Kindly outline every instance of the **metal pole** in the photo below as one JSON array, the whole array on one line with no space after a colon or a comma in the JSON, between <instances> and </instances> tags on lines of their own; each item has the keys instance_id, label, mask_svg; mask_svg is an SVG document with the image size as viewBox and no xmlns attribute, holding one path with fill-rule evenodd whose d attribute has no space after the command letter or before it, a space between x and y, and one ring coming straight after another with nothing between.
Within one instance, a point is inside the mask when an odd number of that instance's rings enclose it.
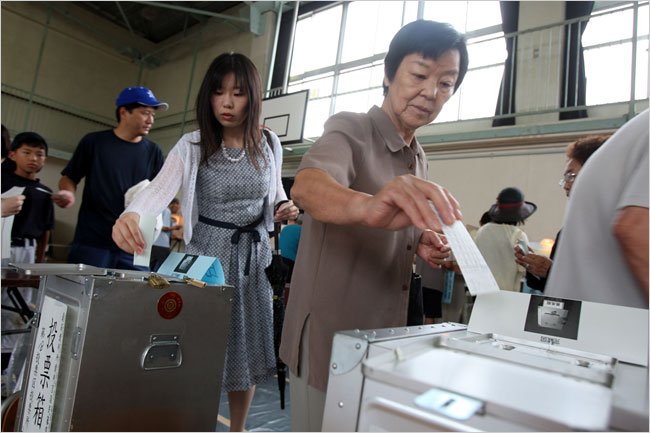
<instances>
[{"instance_id":1,"label":"metal pole","mask_svg":"<svg viewBox=\"0 0 650 433\"><path fill-rule=\"evenodd\" d=\"M48 7L46 22L40 47L39 51L39 55L37 61L31 88L29 100L24 122L23 130L28 130L28 123L36 85L42 59L48 31L51 17L51 13L52 11L50 7Z\"/></svg>"},{"instance_id":2,"label":"metal pole","mask_svg":"<svg viewBox=\"0 0 650 433\"><path fill-rule=\"evenodd\" d=\"M139 61L139 67L137 81L136 86L140 86L142 81L142 76L144 64L144 62L142 58L140 58Z\"/></svg>"},{"instance_id":3,"label":"metal pole","mask_svg":"<svg viewBox=\"0 0 650 433\"><path fill-rule=\"evenodd\" d=\"M134 39L136 39L136 36L134 31L126 15L121 6L119 1L115 1L115 3L129 31Z\"/></svg>"},{"instance_id":4,"label":"metal pole","mask_svg":"<svg viewBox=\"0 0 650 433\"><path fill-rule=\"evenodd\" d=\"M533 106L532 100L533 98L533 91L532 87L537 87L537 83L535 81L535 77L533 73L535 65L532 64L534 56L534 33L531 33L528 41L527 41L530 45L530 55L529 59L532 59L526 65L528 69L527 72L528 83L527 88L525 92L525 109L532 112Z\"/></svg>"},{"instance_id":5,"label":"metal pole","mask_svg":"<svg viewBox=\"0 0 650 433\"><path fill-rule=\"evenodd\" d=\"M504 110L503 103L504 94L505 90L506 75L507 69L507 59L506 59L503 64L504 66L503 73L499 95L500 100L498 105L500 111L497 115L502 115ZM506 48L508 44L508 37L504 37L504 39L506 43ZM514 55L514 53L512 53L512 47L511 49L510 56Z\"/></svg>"},{"instance_id":6,"label":"metal pole","mask_svg":"<svg viewBox=\"0 0 650 433\"><path fill-rule=\"evenodd\" d=\"M200 47L201 34L200 31L197 35L192 65L188 87L185 104L181 125L181 129L180 136L182 137L184 130L189 102L191 90L192 88L193 78L195 70L199 47Z\"/></svg>"},{"instance_id":7,"label":"metal pole","mask_svg":"<svg viewBox=\"0 0 650 433\"><path fill-rule=\"evenodd\" d=\"M578 101L579 91L581 87L580 78L579 72L580 72L581 45L582 29L582 21L578 21L578 30L576 36L577 41L576 54L575 52L576 58L575 85L574 98L574 106L578 106Z\"/></svg>"},{"instance_id":8,"label":"metal pole","mask_svg":"<svg viewBox=\"0 0 650 433\"><path fill-rule=\"evenodd\" d=\"M566 26L567 38L565 58L565 72L564 70L565 75L564 98L564 103L561 107L567 107L568 103L568 86L570 63L570 58L571 36L571 26L570 24Z\"/></svg>"},{"instance_id":9,"label":"metal pole","mask_svg":"<svg viewBox=\"0 0 650 433\"><path fill-rule=\"evenodd\" d=\"M337 69L334 75L332 83L332 98L330 99L330 103L329 116L332 116L335 112L335 108L338 90L338 86L340 74L340 70L337 65L340 65L342 57L343 46L345 35L345 30L347 19L349 4L351 3L347 2L343 4L343 8L342 13L340 24L339 37L337 48L336 61Z\"/></svg>"},{"instance_id":10,"label":"metal pole","mask_svg":"<svg viewBox=\"0 0 650 433\"><path fill-rule=\"evenodd\" d=\"M518 37L513 37L513 41L512 48L513 55L511 59L511 70L509 88L509 99L508 114L515 114L514 103L515 102L514 95L514 83L515 69L519 66L515 63L516 59L518 62L518 52L517 54L518 46L517 48Z\"/></svg>"},{"instance_id":11,"label":"metal pole","mask_svg":"<svg viewBox=\"0 0 650 433\"><path fill-rule=\"evenodd\" d=\"M291 62L293 53L295 32L298 18L298 13L300 1L296 1L294 5L294 9L293 14L288 53L286 61L286 65L285 70L283 82L283 94L287 93Z\"/></svg>"},{"instance_id":12,"label":"metal pole","mask_svg":"<svg viewBox=\"0 0 650 433\"><path fill-rule=\"evenodd\" d=\"M274 39L273 47L271 57L268 77L266 89L268 93L271 90L273 74L276 56L278 42L281 22L282 16L282 11L284 2L280 1L279 9L276 14L276 23Z\"/></svg>"},{"instance_id":13,"label":"metal pole","mask_svg":"<svg viewBox=\"0 0 650 433\"><path fill-rule=\"evenodd\" d=\"M545 89L545 96L546 94L544 108L549 108L552 104L549 100L549 96L554 92L551 92L551 59L553 59L552 54L553 49L552 44L553 29L549 29L549 33L548 52L546 57L547 69L547 81Z\"/></svg>"},{"instance_id":14,"label":"metal pole","mask_svg":"<svg viewBox=\"0 0 650 433\"><path fill-rule=\"evenodd\" d=\"M638 3L634 1L633 18L632 52L631 79L630 100L629 105L628 116L628 120L632 118L635 114L635 101L636 97L635 92L636 88L635 84L636 76L637 43L638 31Z\"/></svg>"},{"instance_id":15,"label":"metal pole","mask_svg":"<svg viewBox=\"0 0 650 433\"><path fill-rule=\"evenodd\" d=\"M538 81L542 81L543 75L542 70L543 66L542 57L542 52L543 40L542 42L543 35L543 31L539 31L539 39L537 47L537 65L535 73L536 88L535 92L535 96L536 110L540 109L540 102L541 98L540 95L540 87ZM545 89L545 93L549 93L547 89Z\"/></svg>"}]
</instances>

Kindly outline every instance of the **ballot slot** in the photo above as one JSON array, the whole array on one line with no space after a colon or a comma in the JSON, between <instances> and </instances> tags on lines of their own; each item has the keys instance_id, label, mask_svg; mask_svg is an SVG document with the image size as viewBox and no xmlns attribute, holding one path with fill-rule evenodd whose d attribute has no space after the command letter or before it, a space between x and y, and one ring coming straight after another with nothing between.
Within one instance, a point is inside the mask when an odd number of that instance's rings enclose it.
<instances>
[{"instance_id":1,"label":"ballot slot","mask_svg":"<svg viewBox=\"0 0 650 433\"><path fill-rule=\"evenodd\" d=\"M479 334L463 338L441 337L434 340L432 345L436 348L460 351L472 355L483 356L507 362L560 374L578 379L585 380L608 387L612 385L617 360L613 357L547 345L540 343L518 339L497 334Z\"/></svg>"}]
</instances>

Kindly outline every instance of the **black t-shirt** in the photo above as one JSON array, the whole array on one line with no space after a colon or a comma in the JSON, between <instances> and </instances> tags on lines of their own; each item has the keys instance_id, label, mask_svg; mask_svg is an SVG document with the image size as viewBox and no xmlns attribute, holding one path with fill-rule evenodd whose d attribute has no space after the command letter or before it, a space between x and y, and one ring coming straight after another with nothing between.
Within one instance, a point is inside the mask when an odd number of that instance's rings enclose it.
<instances>
[{"instance_id":1,"label":"black t-shirt","mask_svg":"<svg viewBox=\"0 0 650 433\"><path fill-rule=\"evenodd\" d=\"M112 130L87 134L81 140L68 164L61 173L78 183L85 177L85 185L73 243L113 250L118 249L111 236L114 222L124 210L124 194L129 188L145 179L153 180L161 168L165 159L161 150L154 142L144 138L138 143L127 142L116 136Z\"/></svg>"},{"instance_id":2,"label":"black t-shirt","mask_svg":"<svg viewBox=\"0 0 650 433\"><path fill-rule=\"evenodd\" d=\"M54 229L54 207L50 196L43 192L34 189L38 187L51 191L51 189L40 183L38 179L33 180L19 176L14 173L9 172L2 175L2 194L15 186L25 187L22 194L26 197L20 212L15 215L12 230L12 239L19 238L39 238L45 231Z\"/></svg>"}]
</instances>

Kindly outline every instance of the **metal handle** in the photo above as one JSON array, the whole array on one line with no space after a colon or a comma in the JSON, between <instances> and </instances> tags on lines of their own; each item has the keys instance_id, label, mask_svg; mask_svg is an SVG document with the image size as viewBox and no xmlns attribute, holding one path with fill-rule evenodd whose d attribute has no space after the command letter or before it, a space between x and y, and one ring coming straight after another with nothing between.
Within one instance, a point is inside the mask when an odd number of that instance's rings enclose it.
<instances>
[{"instance_id":1,"label":"metal handle","mask_svg":"<svg viewBox=\"0 0 650 433\"><path fill-rule=\"evenodd\" d=\"M152 370L174 368L180 367L182 362L182 353L178 335L152 335L150 344L145 349L143 354L141 366L145 370Z\"/></svg>"}]
</instances>

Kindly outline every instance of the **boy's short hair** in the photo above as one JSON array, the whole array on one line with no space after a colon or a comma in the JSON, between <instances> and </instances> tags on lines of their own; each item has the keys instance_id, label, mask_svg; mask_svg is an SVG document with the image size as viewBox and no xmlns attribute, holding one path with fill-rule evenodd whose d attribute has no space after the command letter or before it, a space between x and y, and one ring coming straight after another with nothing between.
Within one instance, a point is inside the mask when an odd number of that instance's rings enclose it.
<instances>
[{"instance_id":1,"label":"boy's short hair","mask_svg":"<svg viewBox=\"0 0 650 433\"><path fill-rule=\"evenodd\" d=\"M48 145L44 138L38 134L34 132L23 132L16 135L10 146L10 151L15 151L19 149L23 145L30 145L28 146L43 148L47 157L48 152Z\"/></svg>"}]
</instances>

